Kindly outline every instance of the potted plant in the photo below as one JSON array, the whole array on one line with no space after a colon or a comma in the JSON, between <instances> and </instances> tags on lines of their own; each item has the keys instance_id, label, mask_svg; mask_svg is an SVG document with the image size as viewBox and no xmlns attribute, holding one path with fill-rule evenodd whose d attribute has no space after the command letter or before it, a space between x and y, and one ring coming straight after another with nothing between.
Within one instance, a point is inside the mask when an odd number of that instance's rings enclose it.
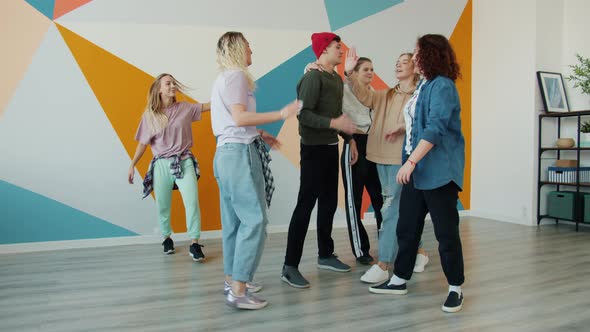
<instances>
[{"instance_id":1,"label":"potted plant","mask_svg":"<svg viewBox=\"0 0 590 332\"><path fill-rule=\"evenodd\" d=\"M568 66L572 69L572 74L566 78L569 82L570 81L574 82L574 88L580 88L583 94L590 95L590 59L582 57L580 54L576 54L576 57L581 64L576 65L572 65Z\"/></svg>"},{"instance_id":2,"label":"potted plant","mask_svg":"<svg viewBox=\"0 0 590 332\"><path fill-rule=\"evenodd\" d=\"M590 121L586 121L582 123L580 130L580 142L579 146L582 147L590 147Z\"/></svg>"}]
</instances>

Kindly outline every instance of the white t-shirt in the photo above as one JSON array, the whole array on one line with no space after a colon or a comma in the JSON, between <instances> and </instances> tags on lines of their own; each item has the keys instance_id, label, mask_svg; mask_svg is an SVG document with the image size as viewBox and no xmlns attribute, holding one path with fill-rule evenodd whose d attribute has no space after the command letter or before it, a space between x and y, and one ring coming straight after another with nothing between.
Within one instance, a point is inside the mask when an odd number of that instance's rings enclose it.
<instances>
[{"instance_id":1,"label":"white t-shirt","mask_svg":"<svg viewBox=\"0 0 590 332\"><path fill-rule=\"evenodd\" d=\"M247 112L256 112L256 101L252 91L248 88L248 82L244 73L238 69L234 69L221 72L216 79L212 88L211 105L211 120L213 132L217 139L217 147L227 143L239 143L250 144L259 134L255 126L250 126L238 127L232 117L230 106L234 104L241 104L246 105Z\"/></svg>"},{"instance_id":2,"label":"white t-shirt","mask_svg":"<svg viewBox=\"0 0 590 332\"><path fill-rule=\"evenodd\" d=\"M412 152L412 147L411 136L413 120L414 119L416 103L418 99L421 89L425 82L426 81L422 80L418 84L418 85L413 94L410 98L406 104L404 108L404 117L406 128L406 142L405 149L406 155L410 155Z\"/></svg>"},{"instance_id":3,"label":"white t-shirt","mask_svg":"<svg viewBox=\"0 0 590 332\"><path fill-rule=\"evenodd\" d=\"M353 122L357 127L357 129L361 131L366 134L369 130L371 126L372 122L371 114L372 110L364 105L355 97L349 84L344 84L343 91L343 102L342 109L343 113L347 115Z\"/></svg>"}]
</instances>

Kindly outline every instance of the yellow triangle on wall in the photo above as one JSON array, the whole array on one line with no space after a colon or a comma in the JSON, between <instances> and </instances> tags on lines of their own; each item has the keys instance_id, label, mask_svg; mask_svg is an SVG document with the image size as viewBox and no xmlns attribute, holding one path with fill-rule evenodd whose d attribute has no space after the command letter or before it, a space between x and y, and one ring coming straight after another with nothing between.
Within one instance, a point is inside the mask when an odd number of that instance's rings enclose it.
<instances>
[{"instance_id":1,"label":"yellow triangle on wall","mask_svg":"<svg viewBox=\"0 0 590 332\"><path fill-rule=\"evenodd\" d=\"M465 166L463 191L459 193L459 198L465 210L470 210L471 178L471 148L472 144L471 125L471 116L472 112L471 107L471 88L472 76L471 72L472 60L472 0L468 0L461 16L451 36L450 41L455 51L461 70L462 77L457 80L456 84L459 92L461 105L461 115L462 131L465 138Z\"/></svg>"},{"instance_id":2,"label":"yellow triangle on wall","mask_svg":"<svg viewBox=\"0 0 590 332\"><path fill-rule=\"evenodd\" d=\"M60 25L56 24L59 30L101 106L131 159L134 155L137 144L134 138L138 125L146 104L147 91L153 81L154 77L110 53L89 41ZM220 219L218 186L213 175L213 160L216 144L210 123L210 113L204 113L202 120L193 124L193 152L199 161L201 172L201 177L199 181L199 192L202 220L202 230L217 230L221 228ZM184 209L179 191L173 191L171 223L174 232L186 232L186 226ZM151 151L146 153L137 165L137 169L143 176L146 172L152 157ZM121 180L125 181L126 170L121 170ZM180 99L194 102L194 100L182 95Z\"/></svg>"}]
</instances>

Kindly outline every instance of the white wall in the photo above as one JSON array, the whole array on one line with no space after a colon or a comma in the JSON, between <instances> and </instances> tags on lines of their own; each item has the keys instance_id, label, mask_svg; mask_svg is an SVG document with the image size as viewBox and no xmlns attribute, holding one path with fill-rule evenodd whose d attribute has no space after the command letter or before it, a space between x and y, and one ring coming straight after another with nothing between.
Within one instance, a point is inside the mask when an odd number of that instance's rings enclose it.
<instances>
[{"instance_id":1,"label":"white wall","mask_svg":"<svg viewBox=\"0 0 590 332\"><path fill-rule=\"evenodd\" d=\"M571 73L570 65L578 62L574 54L579 53L586 57L590 57L590 46L585 35L590 28L590 24L586 18L587 14L590 10L590 1L553 0L538 0L536 9L537 15L537 36L536 41L537 47L536 70L542 71L559 72L563 74L570 110L585 110L590 109L590 97L582 95L579 89L574 89L572 84L564 78ZM544 119L541 146L554 146L557 136L557 127L555 119ZM563 118L561 128L561 137L571 137L577 141L577 118ZM542 155L541 166L541 177L546 180L548 166L553 166L556 158L556 152L547 151ZM540 197L542 214L546 213L546 198L549 191L556 190L555 186L543 186ZM542 103L540 89L537 87L535 96L536 104L535 110L540 110L544 108ZM576 153L572 151L561 151L560 159L576 159ZM590 155L583 153L579 164L583 166L590 166ZM535 138L538 134L538 122L535 122ZM537 195L536 188L534 188L533 194L535 205ZM570 190L574 188L565 187L561 190ZM539 147L535 139L535 151ZM537 168L537 159L535 158L535 171ZM589 191L585 188L580 189L584 191ZM589 116L583 120L590 120Z\"/></svg>"},{"instance_id":2,"label":"white wall","mask_svg":"<svg viewBox=\"0 0 590 332\"><path fill-rule=\"evenodd\" d=\"M564 0L538 0L536 7L536 70L558 72L562 69L560 67L563 61L563 51L564 43L563 39L564 27L563 15L564 11ZM539 89L535 89L539 98L537 100L536 109L541 110L543 106L540 96Z\"/></svg>"},{"instance_id":3,"label":"white wall","mask_svg":"<svg viewBox=\"0 0 590 332\"><path fill-rule=\"evenodd\" d=\"M590 22L587 18L590 11L590 1L586 0L537 0L537 70L559 72L563 75L570 108L573 111L590 109L590 96L582 94L579 88L573 88L573 83L566 79L572 72L569 66L579 63L575 56L576 52L587 58L590 57L590 44L587 34L590 29ZM577 137L576 125L574 119L569 119L562 127L562 137ZM543 135L543 143L554 143L555 135L548 131L547 135ZM538 110L543 109L540 91L536 90L536 105Z\"/></svg>"},{"instance_id":4,"label":"white wall","mask_svg":"<svg viewBox=\"0 0 590 332\"><path fill-rule=\"evenodd\" d=\"M587 15L590 10L590 1L580 0L557 0L495 1L475 0L473 8L473 120L472 215L486 217L528 225L536 225L536 203L538 114L543 108L535 71L561 72L565 78L570 72L568 65L576 62L575 53L579 52L586 57L590 56L590 44L586 35L590 28ZM571 110L590 109L590 98L571 88L572 84L565 82ZM556 128L548 120L543 127L543 147L555 144ZM576 133L573 122L567 119L562 127L562 136L575 137ZM545 153L542 164L542 175L553 161L551 153ZM581 163L586 166L590 158L585 158ZM554 189L547 187L543 192ZM544 203L544 193L540 196Z\"/></svg>"},{"instance_id":5,"label":"white wall","mask_svg":"<svg viewBox=\"0 0 590 332\"><path fill-rule=\"evenodd\" d=\"M536 66L537 70L562 73L568 98L570 110L590 110L590 96L581 94L579 88L573 88L573 83L565 79L572 73L569 65L578 64L575 54L579 53L586 57L590 57L590 44L586 35L590 28L590 23L587 19L587 15L590 10L590 1L584 0L537 0L537 51ZM555 144L556 132L556 126L552 127L550 121L546 121L543 130L542 146L550 146ZM577 139L577 128L576 119L572 118L563 120L561 136ZM543 105L539 88L536 92L536 110L543 110ZM590 160L582 160L582 164L586 166L590 164ZM566 154L566 158L574 157Z\"/></svg>"},{"instance_id":6,"label":"white wall","mask_svg":"<svg viewBox=\"0 0 590 332\"><path fill-rule=\"evenodd\" d=\"M534 158L535 93L536 23L535 10L537 1L531 0L516 1L506 0L495 1L473 0L473 31L472 130L473 147L471 211L473 215L524 224L531 224L533 216Z\"/></svg>"},{"instance_id":7,"label":"white wall","mask_svg":"<svg viewBox=\"0 0 590 332\"><path fill-rule=\"evenodd\" d=\"M586 0L564 0L563 21L565 23L563 33L562 73L566 76L572 73L568 65L579 64L574 54L578 53L586 58L590 58L590 39L588 35L590 28L590 21L589 17L590 11L590 1ZM573 84L566 80L566 91L570 104L570 109L575 110L590 110L590 96L581 94L579 88L573 89Z\"/></svg>"},{"instance_id":8,"label":"white wall","mask_svg":"<svg viewBox=\"0 0 590 332\"><path fill-rule=\"evenodd\" d=\"M536 71L561 72L563 60L563 55L564 43L563 39L564 29L564 0L537 0L536 15L537 22L536 37ZM555 145L557 134L557 123L555 118L543 119L543 128L542 133L541 146L547 147ZM543 181L547 179L547 167L554 165L556 157L556 151L547 151L542 155L541 168L541 173ZM574 129L576 122L574 118L562 119L562 137L567 137L578 138ZM535 114L541 113L544 107L540 90L536 76L534 78L536 86L535 93ZM543 186L541 189L541 214L545 213L547 192L557 189L553 186ZM575 159L575 155L570 152L562 152L561 158ZM533 208L536 209L537 195L536 187L534 185L532 194L534 204ZM535 154L534 163L534 182L537 178L537 171L538 161ZM535 132L534 137L537 138L539 129L537 120L535 120ZM537 151L539 145L537 139L534 140L534 151ZM537 210L533 210L534 217ZM537 220L533 218L533 224Z\"/></svg>"}]
</instances>

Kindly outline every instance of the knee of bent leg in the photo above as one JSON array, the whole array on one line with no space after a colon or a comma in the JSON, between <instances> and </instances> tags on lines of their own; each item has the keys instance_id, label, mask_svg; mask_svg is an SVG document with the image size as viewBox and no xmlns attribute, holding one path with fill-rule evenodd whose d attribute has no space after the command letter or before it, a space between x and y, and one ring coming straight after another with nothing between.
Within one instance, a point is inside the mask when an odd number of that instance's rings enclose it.
<instances>
[{"instance_id":1,"label":"knee of bent leg","mask_svg":"<svg viewBox=\"0 0 590 332\"><path fill-rule=\"evenodd\" d=\"M381 212L383 213L383 211L387 210L391 205L393 202L393 196L383 194L383 204L381 208Z\"/></svg>"}]
</instances>

